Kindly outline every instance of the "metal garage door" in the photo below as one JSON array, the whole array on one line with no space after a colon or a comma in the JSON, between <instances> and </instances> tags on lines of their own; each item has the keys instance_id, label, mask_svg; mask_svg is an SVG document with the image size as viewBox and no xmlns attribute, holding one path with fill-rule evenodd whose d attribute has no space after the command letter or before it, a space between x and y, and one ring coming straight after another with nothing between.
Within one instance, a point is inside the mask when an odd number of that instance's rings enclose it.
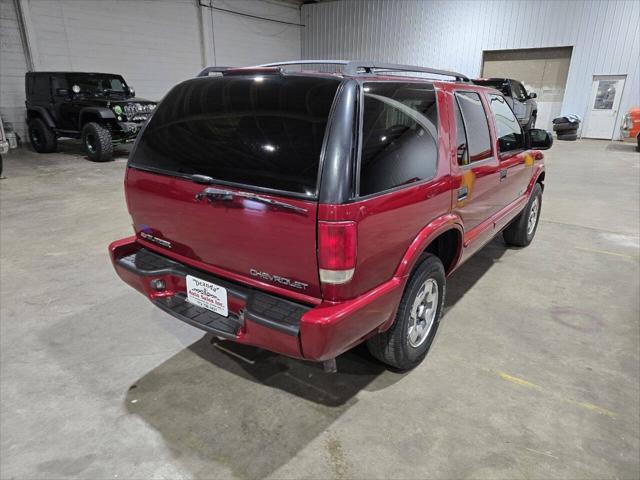
<instances>
[{"instance_id":1,"label":"metal garage door","mask_svg":"<svg viewBox=\"0 0 640 480\"><path fill-rule=\"evenodd\" d=\"M550 129L552 119L563 113L570 113L561 111L572 51L572 47L561 47L557 48L523 49L518 50L484 51L483 59L482 77L499 77L512 78L522 81L528 91L537 93L538 113L536 127Z\"/></svg>"}]
</instances>

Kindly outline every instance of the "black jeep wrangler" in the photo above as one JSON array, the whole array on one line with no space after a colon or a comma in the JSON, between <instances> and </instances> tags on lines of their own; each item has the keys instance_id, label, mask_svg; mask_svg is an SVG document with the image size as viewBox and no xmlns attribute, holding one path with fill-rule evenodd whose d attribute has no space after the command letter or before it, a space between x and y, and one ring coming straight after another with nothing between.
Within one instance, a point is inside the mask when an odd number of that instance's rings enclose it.
<instances>
[{"instance_id":1,"label":"black jeep wrangler","mask_svg":"<svg viewBox=\"0 0 640 480\"><path fill-rule=\"evenodd\" d=\"M114 145L133 141L141 127L156 107L156 103L136 97L133 88L128 86L122 75L103 73L54 72L28 72L25 77L27 118L30 141L34 149L40 153L52 152L56 150L58 137L81 138L88 157L94 161L108 161L112 159Z\"/></svg>"}]
</instances>

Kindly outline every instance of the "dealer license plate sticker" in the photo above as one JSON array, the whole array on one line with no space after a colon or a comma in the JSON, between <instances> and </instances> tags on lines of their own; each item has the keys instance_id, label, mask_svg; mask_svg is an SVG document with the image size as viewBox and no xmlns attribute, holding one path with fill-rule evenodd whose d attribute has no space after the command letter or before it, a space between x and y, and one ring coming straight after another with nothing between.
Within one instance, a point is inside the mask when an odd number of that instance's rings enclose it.
<instances>
[{"instance_id":1,"label":"dealer license plate sticker","mask_svg":"<svg viewBox=\"0 0 640 480\"><path fill-rule=\"evenodd\" d=\"M225 288L204 280L188 275L186 276L187 300L191 303L214 312L227 318L228 314L227 291Z\"/></svg>"}]
</instances>

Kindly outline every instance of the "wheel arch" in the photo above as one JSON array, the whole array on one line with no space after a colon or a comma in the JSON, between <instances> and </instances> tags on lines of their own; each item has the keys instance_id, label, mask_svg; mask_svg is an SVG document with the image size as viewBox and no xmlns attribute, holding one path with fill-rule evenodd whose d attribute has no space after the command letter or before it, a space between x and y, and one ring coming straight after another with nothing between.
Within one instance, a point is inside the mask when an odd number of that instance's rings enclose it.
<instances>
[{"instance_id":1,"label":"wheel arch","mask_svg":"<svg viewBox=\"0 0 640 480\"><path fill-rule=\"evenodd\" d=\"M27 109L27 121L34 119L39 118L44 121L48 128L55 129L55 124L51 116L48 111L44 107L40 106L34 106Z\"/></svg>"},{"instance_id":2,"label":"wheel arch","mask_svg":"<svg viewBox=\"0 0 640 480\"><path fill-rule=\"evenodd\" d=\"M81 110L79 116L79 124L78 126L80 131L88 122L107 123L115 123L116 118L114 112L107 108L97 107L88 107Z\"/></svg>"},{"instance_id":3,"label":"wheel arch","mask_svg":"<svg viewBox=\"0 0 640 480\"><path fill-rule=\"evenodd\" d=\"M445 268L445 273L448 274L453 271L460 259L462 253L463 241L463 233L462 222L459 216L451 213L437 218L422 229L415 238L405 253L395 273L395 277L404 277L409 275L413 270L421 255L425 253L431 253L439 257Z\"/></svg>"}]
</instances>

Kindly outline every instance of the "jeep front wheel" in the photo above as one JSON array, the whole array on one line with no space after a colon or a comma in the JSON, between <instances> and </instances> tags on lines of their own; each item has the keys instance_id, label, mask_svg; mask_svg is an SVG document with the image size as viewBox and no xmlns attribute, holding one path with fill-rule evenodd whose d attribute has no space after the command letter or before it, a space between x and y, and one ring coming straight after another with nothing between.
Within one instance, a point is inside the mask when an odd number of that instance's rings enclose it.
<instances>
[{"instance_id":1,"label":"jeep front wheel","mask_svg":"<svg viewBox=\"0 0 640 480\"><path fill-rule=\"evenodd\" d=\"M407 370L413 368L422 362L430 348L438 328L445 297L445 273L443 265L439 258L431 254L426 254L421 259L408 280L394 323L387 331L378 334L368 340L367 345L370 353L380 361L400 370Z\"/></svg>"},{"instance_id":2,"label":"jeep front wheel","mask_svg":"<svg viewBox=\"0 0 640 480\"><path fill-rule=\"evenodd\" d=\"M90 160L97 162L103 162L112 160L113 152L112 137L110 131L98 123L90 122L85 125L82 130L82 140L86 153Z\"/></svg>"},{"instance_id":3,"label":"jeep front wheel","mask_svg":"<svg viewBox=\"0 0 640 480\"><path fill-rule=\"evenodd\" d=\"M36 118L29 121L28 126L28 130L30 142L34 150L39 153L47 153L54 152L57 148L57 139L54 132L45 124L43 120L39 118Z\"/></svg>"}]
</instances>

